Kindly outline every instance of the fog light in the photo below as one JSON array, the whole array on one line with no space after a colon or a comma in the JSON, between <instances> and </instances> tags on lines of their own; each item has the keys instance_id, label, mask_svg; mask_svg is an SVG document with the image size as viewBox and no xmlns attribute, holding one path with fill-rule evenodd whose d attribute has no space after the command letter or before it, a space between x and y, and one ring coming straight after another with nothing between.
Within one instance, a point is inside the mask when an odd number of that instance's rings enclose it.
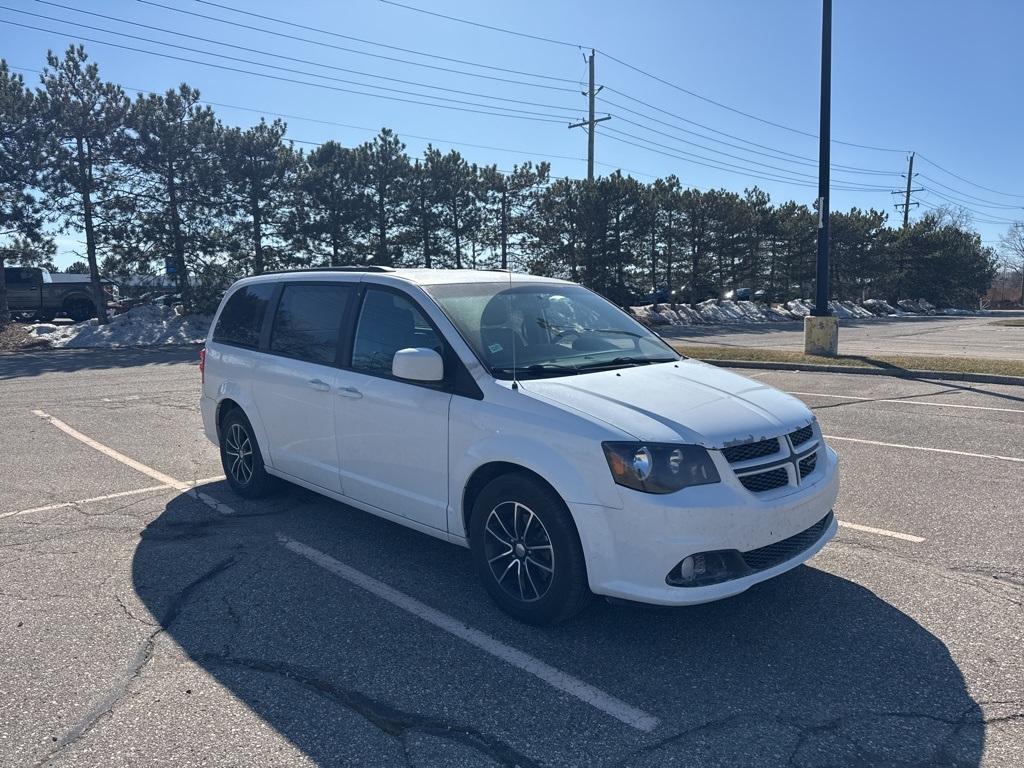
<instances>
[{"instance_id":1,"label":"fog light","mask_svg":"<svg viewBox=\"0 0 1024 768\"><path fill-rule=\"evenodd\" d=\"M675 566L666 576L666 581L669 585L681 587L697 587L715 584L745 575L752 571L745 565L737 550L720 550L693 554L686 557Z\"/></svg>"},{"instance_id":2,"label":"fog light","mask_svg":"<svg viewBox=\"0 0 1024 768\"><path fill-rule=\"evenodd\" d=\"M680 563L679 570L679 580L684 582L692 579L694 572L694 559L692 556L688 556Z\"/></svg>"},{"instance_id":3,"label":"fog light","mask_svg":"<svg viewBox=\"0 0 1024 768\"><path fill-rule=\"evenodd\" d=\"M686 557L679 565L679 571L678 580L681 582L689 582L699 579L705 575L706 571L706 561L704 553Z\"/></svg>"}]
</instances>

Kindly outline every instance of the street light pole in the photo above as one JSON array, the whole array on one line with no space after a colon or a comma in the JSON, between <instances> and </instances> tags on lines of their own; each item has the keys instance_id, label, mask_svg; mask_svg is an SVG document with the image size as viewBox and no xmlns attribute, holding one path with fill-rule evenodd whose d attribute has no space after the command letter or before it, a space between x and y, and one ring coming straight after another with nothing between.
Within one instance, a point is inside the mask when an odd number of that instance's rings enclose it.
<instances>
[{"instance_id":1,"label":"street light pole","mask_svg":"<svg viewBox=\"0 0 1024 768\"><path fill-rule=\"evenodd\" d=\"M816 284L815 308L805 320L805 354L835 356L838 351L838 322L829 309L829 213L831 70L832 0L823 0L822 19L819 148L819 174L818 197L816 204L818 214Z\"/></svg>"}]
</instances>

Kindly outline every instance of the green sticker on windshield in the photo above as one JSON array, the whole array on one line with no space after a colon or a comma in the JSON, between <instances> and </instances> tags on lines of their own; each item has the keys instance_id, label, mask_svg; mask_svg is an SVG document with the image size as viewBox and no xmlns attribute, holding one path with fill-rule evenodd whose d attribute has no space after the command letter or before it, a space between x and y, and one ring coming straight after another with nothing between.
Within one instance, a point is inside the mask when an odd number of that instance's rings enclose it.
<instances>
[{"instance_id":1,"label":"green sticker on windshield","mask_svg":"<svg viewBox=\"0 0 1024 768\"><path fill-rule=\"evenodd\" d=\"M493 354L496 354L502 351L503 349L502 345L498 343L493 343L488 346L488 350Z\"/></svg>"}]
</instances>

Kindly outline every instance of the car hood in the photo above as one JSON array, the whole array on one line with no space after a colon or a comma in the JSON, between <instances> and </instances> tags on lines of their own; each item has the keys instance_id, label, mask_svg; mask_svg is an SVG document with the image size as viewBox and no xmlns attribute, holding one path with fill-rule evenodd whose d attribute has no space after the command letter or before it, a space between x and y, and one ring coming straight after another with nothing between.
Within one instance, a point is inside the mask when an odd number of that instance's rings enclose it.
<instances>
[{"instance_id":1,"label":"car hood","mask_svg":"<svg viewBox=\"0 0 1024 768\"><path fill-rule=\"evenodd\" d=\"M539 379L520 382L520 391L588 415L642 440L654 442L686 442L714 448L780 435L811 423L814 416L803 402L761 382L694 360L685 359L674 363L655 364L549 379Z\"/></svg>"}]
</instances>

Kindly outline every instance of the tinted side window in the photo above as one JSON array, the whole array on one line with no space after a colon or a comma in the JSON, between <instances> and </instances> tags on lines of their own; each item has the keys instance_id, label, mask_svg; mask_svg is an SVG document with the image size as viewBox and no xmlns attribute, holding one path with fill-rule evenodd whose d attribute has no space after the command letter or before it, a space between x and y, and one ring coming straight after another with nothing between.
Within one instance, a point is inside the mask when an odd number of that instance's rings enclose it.
<instances>
[{"instance_id":1,"label":"tinted side window","mask_svg":"<svg viewBox=\"0 0 1024 768\"><path fill-rule=\"evenodd\" d=\"M15 267L4 267L5 283L13 287L30 286L36 283L37 279L37 274L34 270Z\"/></svg>"},{"instance_id":2,"label":"tinted side window","mask_svg":"<svg viewBox=\"0 0 1024 768\"><path fill-rule=\"evenodd\" d=\"M270 283L261 283L244 287L234 292L221 312L213 337L214 342L223 342L251 348L258 348L265 312L276 286Z\"/></svg>"},{"instance_id":3,"label":"tinted side window","mask_svg":"<svg viewBox=\"0 0 1024 768\"><path fill-rule=\"evenodd\" d=\"M393 357L398 350L411 347L433 348L443 355L443 344L426 319L410 300L392 292L369 288L366 292L358 323L353 349L352 368L372 373L391 375Z\"/></svg>"},{"instance_id":4,"label":"tinted side window","mask_svg":"<svg viewBox=\"0 0 1024 768\"><path fill-rule=\"evenodd\" d=\"M276 312L271 335L270 352L322 364L334 364L342 323L354 292L353 286L338 283L328 284L285 284Z\"/></svg>"}]
</instances>

